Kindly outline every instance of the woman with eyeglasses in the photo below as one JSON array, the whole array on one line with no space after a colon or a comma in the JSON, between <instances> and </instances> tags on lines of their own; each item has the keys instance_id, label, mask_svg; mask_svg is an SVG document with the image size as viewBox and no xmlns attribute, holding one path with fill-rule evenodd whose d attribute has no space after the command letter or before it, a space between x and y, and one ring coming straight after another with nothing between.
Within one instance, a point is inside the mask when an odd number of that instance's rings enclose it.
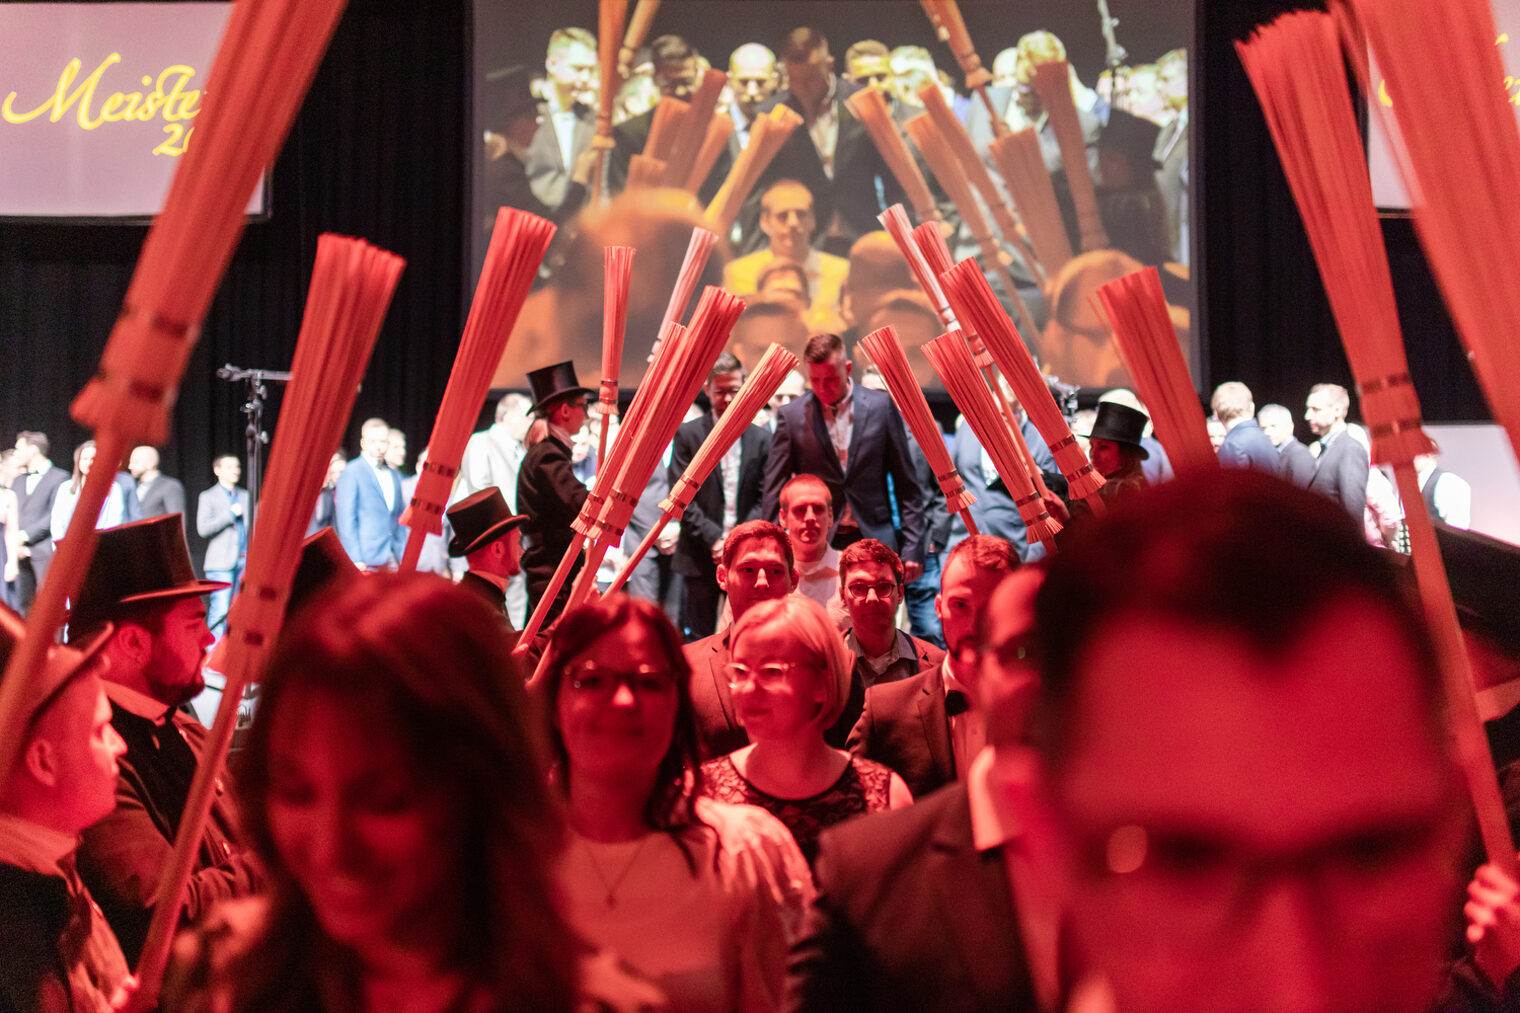
<instances>
[{"instance_id":1,"label":"woman with eyeglasses","mask_svg":"<svg viewBox=\"0 0 1520 1013\"><path fill-rule=\"evenodd\" d=\"M810 598L793 595L751 606L730 633L731 654L728 675L736 716L751 740L750 745L702 765L703 791L719 800L761 806L778 817L790 830L810 864L816 855L818 836L824 828L862 814L910 805L913 799L904 781L886 766L829 746L824 736L844 708L850 690L851 656L825 610Z\"/></svg>"},{"instance_id":2,"label":"woman with eyeglasses","mask_svg":"<svg viewBox=\"0 0 1520 1013\"><path fill-rule=\"evenodd\" d=\"M565 796L572 840L560 863L560 884L571 922L590 942L615 952L664 991L672 1009L692 1013L760 1013L780 1006L787 953L813 891L810 873L787 829L763 810L700 798L697 736L688 686L690 674L676 630L654 604L618 594L574 609L561 619L548 646L541 689L552 720L551 746L557 761L552 780Z\"/></svg>"},{"instance_id":3,"label":"woman with eyeglasses","mask_svg":"<svg viewBox=\"0 0 1520 1013\"><path fill-rule=\"evenodd\" d=\"M659 1009L659 992L619 971L613 956L595 953L568 925L553 883L553 864L565 844L564 817L546 782L541 722L514 668L500 618L476 596L430 574L381 574L343 580L302 609L283 632L265 675L240 783L246 827L267 871L268 895L225 903L179 940L161 1004L165 1010L406 1010L415 1013L494 1013L507 1010L586 1011Z\"/></svg>"}]
</instances>

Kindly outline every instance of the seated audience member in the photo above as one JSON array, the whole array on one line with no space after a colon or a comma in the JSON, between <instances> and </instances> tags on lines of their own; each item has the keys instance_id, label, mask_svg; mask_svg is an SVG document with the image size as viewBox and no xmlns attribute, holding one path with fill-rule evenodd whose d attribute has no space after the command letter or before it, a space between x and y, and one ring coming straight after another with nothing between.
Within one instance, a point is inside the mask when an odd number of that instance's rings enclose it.
<instances>
[{"instance_id":1,"label":"seated audience member","mask_svg":"<svg viewBox=\"0 0 1520 1013\"><path fill-rule=\"evenodd\" d=\"M1350 404L1349 393L1340 385L1323 383L1312 387L1306 402L1305 419L1318 439L1311 449L1317 459L1315 473L1308 486L1310 490L1339 503L1356 520L1363 520L1366 507L1366 492L1370 462L1367 448L1349 432L1346 420Z\"/></svg>"},{"instance_id":2,"label":"seated audience member","mask_svg":"<svg viewBox=\"0 0 1520 1013\"><path fill-rule=\"evenodd\" d=\"M270 874L268 896L226 904L177 947L176 966L166 985L166 1009L578 1009L605 980L561 912L551 870L564 845L564 823L546 781L542 731L518 679L497 614L472 594L430 574L383 575L345 582L317 599L284 631L262 682L260 708L250 737L242 796L252 838ZM623 981L614 995L626 996L650 986Z\"/></svg>"},{"instance_id":3,"label":"seated audience member","mask_svg":"<svg viewBox=\"0 0 1520 1013\"><path fill-rule=\"evenodd\" d=\"M677 632L654 604L616 594L568 612L553 635L545 660L541 690L550 721L556 785L564 795L572 842L558 865L558 880L572 927L593 944L615 952L665 992L673 1009L724 1012L774 1009L779 1002L787 953L812 890L808 868L786 828L768 812L704 799L686 665Z\"/></svg>"},{"instance_id":4,"label":"seated audience member","mask_svg":"<svg viewBox=\"0 0 1520 1013\"><path fill-rule=\"evenodd\" d=\"M888 547L873 539L864 539L844 549L840 558L840 584L850 626L843 636L854 658L849 696L842 713L827 734L831 745L843 746L861 714L867 690L876 685L897 681L940 664L945 651L896 627L896 616L904 597L905 576L903 563Z\"/></svg>"},{"instance_id":5,"label":"seated audience member","mask_svg":"<svg viewBox=\"0 0 1520 1013\"><path fill-rule=\"evenodd\" d=\"M70 479L58 488L52 507L50 525L55 545L61 541L65 535L85 480L93 465L95 454L95 444L92 439L76 446L73 456L73 470ZM113 484L108 490L95 524L96 529L114 527L124 522L126 509L125 494L120 485Z\"/></svg>"},{"instance_id":6,"label":"seated audience member","mask_svg":"<svg viewBox=\"0 0 1520 1013\"><path fill-rule=\"evenodd\" d=\"M797 304L790 295L772 296L756 296L748 298L745 307L731 331L729 348L747 369L754 368L771 344L778 344L800 358L807 343L809 331Z\"/></svg>"},{"instance_id":7,"label":"seated audience member","mask_svg":"<svg viewBox=\"0 0 1520 1013\"><path fill-rule=\"evenodd\" d=\"M758 518L764 468L772 434L762 426L749 424L693 496L683 516L673 555L673 569L684 576L684 621L693 640L714 634L721 606L716 569L724 553L724 541L737 525ZM669 483L677 481L743 386L746 374L737 357L722 352L715 363L704 388L711 410L683 424L677 431L672 446L668 469Z\"/></svg>"},{"instance_id":8,"label":"seated audience member","mask_svg":"<svg viewBox=\"0 0 1520 1013\"><path fill-rule=\"evenodd\" d=\"M836 629L843 630L850 626L848 613L844 606L839 578L839 550L828 544L834 519L828 487L815 475L801 474L793 477L782 488L780 496L779 521L792 546L799 576L796 592L824 606Z\"/></svg>"},{"instance_id":9,"label":"seated audience member","mask_svg":"<svg viewBox=\"0 0 1520 1013\"><path fill-rule=\"evenodd\" d=\"M1457 865L1470 813L1452 753L1435 657L1420 612L1404 595L1388 558L1367 547L1340 509L1266 476L1229 470L1219 475L1178 477L1077 532L1051 564L1035 605L1036 637L1027 645L1041 672L1034 730L1073 877L1065 914L1072 949L1109 983L1116 1008L1134 1013L1282 1009L1421 1011L1428 1009L1437 988L1460 880ZM1249 609L1220 589L1229 587L1250 588Z\"/></svg>"},{"instance_id":10,"label":"seated audience member","mask_svg":"<svg viewBox=\"0 0 1520 1013\"><path fill-rule=\"evenodd\" d=\"M733 622L737 623L752 605L790 594L797 586L798 574L790 541L782 529L761 519L739 524L725 537L721 559L716 572L717 585L727 596ZM684 657L691 674L690 693L702 759L728 754L749 742L736 717L727 674L732 626L684 647Z\"/></svg>"},{"instance_id":11,"label":"seated audience member","mask_svg":"<svg viewBox=\"0 0 1520 1013\"><path fill-rule=\"evenodd\" d=\"M757 291L760 272L775 261L782 260L801 265L805 270L813 297L805 315L810 329L816 327L815 319L835 312L839 304L841 287L850 268L849 260L811 248L817 223L814 215L813 196L805 185L790 179L775 182L766 188L761 199L760 228L768 240L768 246L730 262L724 272L724 287L733 294L742 295Z\"/></svg>"},{"instance_id":12,"label":"seated audience member","mask_svg":"<svg viewBox=\"0 0 1520 1013\"><path fill-rule=\"evenodd\" d=\"M750 739L750 745L702 764L703 793L720 801L761 806L784 822L809 862L815 857L820 830L855 816L911 804L912 798L901 778L886 766L829 746L823 736L843 709L850 689L851 658L837 630L817 603L796 594L753 606L731 632L732 658L727 669L737 717Z\"/></svg>"},{"instance_id":13,"label":"seated audience member","mask_svg":"<svg viewBox=\"0 0 1520 1013\"><path fill-rule=\"evenodd\" d=\"M116 1008L129 969L116 939L75 870L74 856L80 832L112 811L118 759L127 748L110 724L111 709L102 688L98 651L109 630L73 647L52 647L34 681L32 702L17 715L20 742L14 768L0 780L0 976L0 1009L18 1011L101 1011ZM0 666L5 665L27 631L20 616L0 606Z\"/></svg>"},{"instance_id":14,"label":"seated audience member","mask_svg":"<svg viewBox=\"0 0 1520 1013\"><path fill-rule=\"evenodd\" d=\"M499 488L492 486L454 504L445 514L454 534L448 545L449 556L468 560L468 569L460 580L460 586L473 592L500 614L508 629L514 631L506 610L506 592L511 579L521 572L521 526L527 519L526 515L512 513Z\"/></svg>"},{"instance_id":15,"label":"seated audience member","mask_svg":"<svg viewBox=\"0 0 1520 1013\"><path fill-rule=\"evenodd\" d=\"M1008 542L990 535L976 535L961 541L948 555L935 605L948 647L940 664L924 668L907 679L877 684L866 690L863 713L850 733L849 748L854 753L882 763L901 774L916 798L921 798L945 784L964 779L967 770L986 739L984 711L976 697L978 665L975 646L975 623L998 584L1019 566L1019 559Z\"/></svg>"},{"instance_id":16,"label":"seated audience member","mask_svg":"<svg viewBox=\"0 0 1520 1013\"><path fill-rule=\"evenodd\" d=\"M84 832L78 854L79 871L112 926L129 960L136 962L166 874L194 773L206 749L208 730L182 708L207 688L202 666L212 641L203 595L227 585L195 579L180 517L172 514L103 531L70 613L68 634L72 643L110 629L100 654L109 664L104 676L113 727L128 746L121 761L114 810ZM241 825L231 795L218 792L197 853L182 918L187 924L199 918L217 901L254 892L262 882L259 870L244 848Z\"/></svg>"},{"instance_id":17,"label":"seated audience member","mask_svg":"<svg viewBox=\"0 0 1520 1013\"><path fill-rule=\"evenodd\" d=\"M1280 404L1268 404L1259 409L1257 416L1258 424L1277 450L1278 456L1277 476L1301 488L1307 488L1314 475L1316 465L1314 456L1306 446L1296 439L1294 432L1294 420L1290 410Z\"/></svg>"},{"instance_id":18,"label":"seated audience member","mask_svg":"<svg viewBox=\"0 0 1520 1013\"><path fill-rule=\"evenodd\" d=\"M1089 435L1090 457L1093 467L1103 475L1107 481L1100 493L1105 502L1113 502L1145 488L1147 484L1141 465L1150 454L1141 444L1142 433L1148 420L1143 413L1114 402L1106 402L1099 405L1096 419Z\"/></svg>"},{"instance_id":19,"label":"seated audience member","mask_svg":"<svg viewBox=\"0 0 1520 1013\"><path fill-rule=\"evenodd\" d=\"M868 322L871 315L889 293L918 290L918 285L907 262L888 233L877 229L862 236L850 247L848 272L841 289L840 312L850 330L843 332L852 343L869 332Z\"/></svg>"},{"instance_id":20,"label":"seated audience member","mask_svg":"<svg viewBox=\"0 0 1520 1013\"><path fill-rule=\"evenodd\" d=\"M1052 895L1052 835L1030 797L1035 785L1026 739L1027 717L1037 679L1023 652L1041 570L1028 567L1005 579L979 614L973 654L978 706L986 712L988 748L977 755L966 777L897 812L866 817L824 832L815 866L818 894L789 967L787 1010L796 1013L991 1013L996 1010L1023 1013L1060 1008L1057 951L1058 897Z\"/></svg>"},{"instance_id":21,"label":"seated audience member","mask_svg":"<svg viewBox=\"0 0 1520 1013\"><path fill-rule=\"evenodd\" d=\"M862 387L849 380L853 365L838 334L817 334L809 338L803 357L813 390L778 412L778 424L767 463L761 517L778 515L780 487L795 474L808 473L818 475L830 488L836 520L833 542L839 549L863 537L876 539L898 552L912 581L922 574L927 535L926 497L917 477L902 419L888 394Z\"/></svg>"},{"instance_id":22,"label":"seated audience member","mask_svg":"<svg viewBox=\"0 0 1520 1013\"><path fill-rule=\"evenodd\" d=\"M1275 447L1256 421L1254 399L1248 387L1237 381L1230 381L1215 387L1209 407L1225 428L1226 434L1223 442L1216 452L1221 465L1228 468L1250 468L1268 474L1278 474L1280 460Z\"/></svg>"},{"instance_id":23,"label":"seated audience member","mask_svg":"<svg viewBox=\"0 0 1520 1013\"><path fill-rule=\"evenodd\" d=\"M1434 452L1417 456L1414 462L1420 488L1430 516L1453 528L1466 529L1471 525L1472 492L1470 484L1459 476L1440 467L1438 462L1440 451L1439 445L1433 440Z\"/></svg>"}]
</instances>

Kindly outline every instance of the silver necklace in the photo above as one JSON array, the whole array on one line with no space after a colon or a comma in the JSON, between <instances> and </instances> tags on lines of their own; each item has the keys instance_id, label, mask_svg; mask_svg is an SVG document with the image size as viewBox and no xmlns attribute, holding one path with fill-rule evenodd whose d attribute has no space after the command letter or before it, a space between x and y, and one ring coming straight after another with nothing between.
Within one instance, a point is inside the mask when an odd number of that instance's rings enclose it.
<instances>
[{"instance_id":1,"label":"silver necklace","mask_svg":"<svg viewBox=\"0 0 1520 1013\"><path fill-rule=\"evenodd\" d=\"M585 838L581 839L592 868L605 890L604 903L608 909L616 908L616 894L637 862L649 840L655 835L651 833L645 835L620 873L614 879L609 880L598 861L590 841Z\"/></svg>"}]
</instances>

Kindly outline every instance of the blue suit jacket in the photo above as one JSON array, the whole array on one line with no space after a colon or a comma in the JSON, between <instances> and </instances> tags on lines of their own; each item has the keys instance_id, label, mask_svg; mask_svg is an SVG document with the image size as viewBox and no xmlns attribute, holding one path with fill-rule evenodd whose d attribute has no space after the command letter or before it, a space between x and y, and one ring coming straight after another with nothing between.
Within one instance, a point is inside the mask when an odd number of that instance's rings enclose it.
<instances>
[{"instance_id":1,"label":"blue suit jacket","mask_svg":"<svg viewBox=\"0 0 1520 1013\"><path fill-rule=\"evenodd\" d=\"M399 564L404 551L406 535L398 520L405 505L399 474L393 469L386 468L384 474L393 484L393 506L388 509L374 468L361 456L349 462L338 479L335 496L336 504L335 526L342 546L356 564L372 567Z\"/></svg>"},{"instance_id":2,"label":"blue suit jacket","mask_svg":"<svg viewBox=\"0 0 1520 1013\"><path fill-rule=\"evenodd\" d=\"M1217 452L1218 458L1222 467L1257 470L1270 475L1279 474L1281 462L1277 449L1255 421L1248 419L1231 428Z\"/></svg>"},{"instance_id":3,"label":"blue suit jacket","mask_svg":"<svg viewBox=\"0 0 1520 1013\"><path fill-rule=\"evenodd\" d=\"M877 539L895 550L904 561L924 562L926 528L925 499L909 454L905 427L888 394L865 388L858 383L853 386L854 407L852 436L847 456L848 467L842 469L825 424L821 404L811 391L780 409L766 467L760 516L773 520L777 517L781 487L795 474L809 473L818 476L830 488L836 522L847 502L864 536ZM901 530L894 528L888 489L890 475L901 518Z\"/></svg>"}]
</instances>

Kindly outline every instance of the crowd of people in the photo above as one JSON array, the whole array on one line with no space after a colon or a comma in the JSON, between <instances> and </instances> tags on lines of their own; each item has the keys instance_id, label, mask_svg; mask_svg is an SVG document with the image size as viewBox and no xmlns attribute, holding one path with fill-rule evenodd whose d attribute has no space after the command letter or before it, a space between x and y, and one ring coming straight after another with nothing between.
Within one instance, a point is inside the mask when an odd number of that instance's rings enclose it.
<instances>
[{"instance_id":1,"label":"crowd of people","mask_svg":"<svg viewBox=\"0 0 1520 1013\"><path fill-rule=\"evenodd\" d=\"M161 1009L918 1010L1512 1009L1520 999L1520 890L1499 863L1477 867L1430 638L1370 491L1371 468L1342 387L1315 385L1303 410L1315 449L1296 442L1292 414L1231 381L1212 392L1221 472L1173 478L1135 395L1118 389L1072 421L1107 482L1102 515L1063 500L1067 488L1037 430L1021 427L1066 527L1054 553L1027 538L993 464L965 424L944 439L980 504L973 534L947 513L937 480L875 375L836 334L815 334L804 347L805 383L780 393L720 461L624 592L548 603L545 631L519 645L524 618L545 596L597 467L595 398L567 361L535 371L468 443L432 573L402 573L405 437L378 418L362 422L354 460L334 459L300 566L285 625L200 840ZM101 1009L128 994L198 764L219 761L187 706L206 688L205 657L248 554L248 499L236 457L218 457L195 519L209 547L198 578L186 547L184 490L143 446L101 511L98 546L25 729L21 759L0 790L0 1009ZM1512 685L1520 643L1511 597L1520 552L1463 531L1461 480L1424 463L1420 480L1456 552L1478 552L1494 579L1458 593L1497 761L1516 759ZM5 459L13 472L1 504L7 545L40 581L60 495L90 471L90 446L78 449L72 475L49 464L47 437L26 431ZM743 386L744 364L724 352L642 499L658 504ZM4 611L0 645L14 649L22 619Z\"/></svg>"}]
</instances>

